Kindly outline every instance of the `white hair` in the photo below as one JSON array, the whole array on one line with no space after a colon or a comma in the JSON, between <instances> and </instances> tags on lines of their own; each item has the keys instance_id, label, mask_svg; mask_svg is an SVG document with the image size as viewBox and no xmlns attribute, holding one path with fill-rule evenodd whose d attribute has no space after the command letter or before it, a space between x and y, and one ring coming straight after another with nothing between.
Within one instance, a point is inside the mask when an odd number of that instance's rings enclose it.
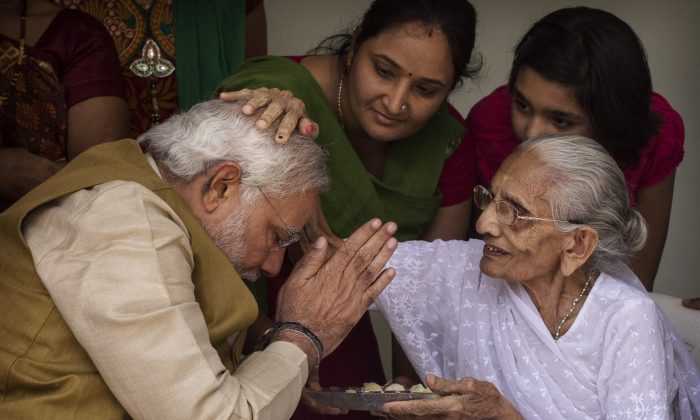
<instances>
[{"instance_id":1,"label":"white hair","mask_svg":"<svg viewBox=\"0 0 700 420\"><path fill-rule=\"evenodd\" d=\"M278 144L272 139L278 124L273 124L265 130L260 130L254 126L259 116L247 116L241 112L242 102L226 102L216 99L196 104L189 111L175 115L141 135L138 140L143 150L149 153L170 176L178 182L187 183L221 162L230 161L236 162L241 167L243 199L248 200L256 196L258 187L271 196L281 197L303 193L308 190L326 191L329 181L326 175L326 156L322 149L310 139L297 134L292 134L286 144Z\"/></svg>"},{"instance_id":2,"label":"white hair","mask_svg":"<svg viewBox=\"0 0 700 420\"><path fill-rule=\"evenodd\" d=\"M244 268L248 249L244 236L248 226L248 219L253 210L254 205L248 200L239 200L235 209L228 214L223 220L215 224L205 225L205 228L216 245L227 257L233 265L240 277L249 281L254 281L260 277L260 270L257 268Z\"/></svg>"},{"instance_id":3,"label":"white hair","mask_svg":"<svg viewBox=\"0 0 700 420\"><path fill-rule=\"evenodd\" d=\"M600 271L609 269L620 261L627 262L642 248L646 240L647 232L646 223L641 215L629 206L627 187L623 173L608 152L597 142L586 137L577 135L556 134L530 139L524 142L517 148L515 153L519 154L530 151L540 158L553 218L560 220L574 221L595 229L598 234L598 244L587 264L589 269ZM577 228L578 224L556 222L555 226L561 231L571 231Z\"/></svg>"}]
</instances>

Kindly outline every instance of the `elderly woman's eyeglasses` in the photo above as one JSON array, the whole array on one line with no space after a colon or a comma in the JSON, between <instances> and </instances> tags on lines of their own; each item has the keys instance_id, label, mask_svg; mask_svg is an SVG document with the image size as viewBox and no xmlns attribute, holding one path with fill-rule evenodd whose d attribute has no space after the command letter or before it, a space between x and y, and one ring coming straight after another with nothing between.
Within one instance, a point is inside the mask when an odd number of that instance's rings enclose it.
<instances>
[{"instance_id":1,"label":"elderly woman's eyeglasses","mask_svg":"<svg viewBox=\"0 0 700 420\"><path fill-rule=\"evenodd\" d=\"M268 198L259 186L258 189L261 194L273 210L274 212L281 222L285 229L287 234L287 239L278 238L273 248L273 249L277 250L286 248L290 245L299 241L301 237L300 233L294 228L287 225L279 213Z\"/></svg>"},{"instance_id":2,"label":"elderly woman's eyeglasses","mask_svg":"<svg viewBox=\"0 0 700 420\"><path fill-rule=\"evenodd\" d=\"M502 224L510 226L514 225L520 220L546 221L575 224L581 224L577 222L520 215L520 210L519 210L510 202L503 200L496 200L488 189L478 184L474 189L474 201L477 207L483 211L485 211L491 203L495 204L496 213L498 221Z\"/></svg>"}]
</instances>

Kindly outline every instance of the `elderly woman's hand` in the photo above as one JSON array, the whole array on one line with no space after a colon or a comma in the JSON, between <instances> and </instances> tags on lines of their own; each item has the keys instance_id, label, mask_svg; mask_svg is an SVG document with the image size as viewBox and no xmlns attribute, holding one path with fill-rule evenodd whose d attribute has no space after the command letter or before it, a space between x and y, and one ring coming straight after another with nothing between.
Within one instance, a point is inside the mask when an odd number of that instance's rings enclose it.
<instances>
[{"instance_id":1,"label":"elderly woman's hand","mask_svg":"<svg viewBox=\"0 0 700 420\"><path fill-rule=\"evenodd\" d=\"M251 115L260 109L265 108L256 124L259 129L265 129L281 117L282 119L275 134L275 141L282 144L286 142L295 128L303 135L315 139L320 131L318 125L307 117L304 103L293 95L291 91L274 88L270 89L262 87L254 90L248 89L230 92L221 92L219 98L225 101L248 100L241 109L244 114Z\"/></svg>"},{"instance_id":2,"label":"elderly woman's hand","mask_svg":"<svg viewBox=\"0 0 700 420\"><path fill-rule=\"evenodd\" d=\"M476 380L470 377L466 377L458 381L452 381L429 374L426 379L428 386L435 392L446 396L433 400L419 400L385 403L382 410L391 418L404 419L424 418L437 419L519 419L523 418L512 405L498 390L494 385L489 382Z\"/></svg>"}]
</instances>

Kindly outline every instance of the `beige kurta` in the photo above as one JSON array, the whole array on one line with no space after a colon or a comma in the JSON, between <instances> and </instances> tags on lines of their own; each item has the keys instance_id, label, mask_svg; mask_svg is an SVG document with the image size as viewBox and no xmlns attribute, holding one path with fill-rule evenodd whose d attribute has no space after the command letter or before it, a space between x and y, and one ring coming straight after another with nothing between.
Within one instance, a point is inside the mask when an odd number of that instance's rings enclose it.
<instances>
[{"instance_id":1,"label":"beige kurta","mask_svg":"<svg viewBox=\"0 0 700 420\"><path fill-rule=\"evenodd\" d=\"M22 234L29 247L40 281L26 281L12 273L27 271L15 262L0 258L0 330L1 418L121 418L128 415L138 418L287 418L294 410L307 375L306 355L293 344L279 342L252 356L234 370L238 360L230 342L256 315L252 297L228 263L187 211L144 158L133 141L123 141L92 151L108 161L115 159L141 160L131 170L135 177L149 177L147 182L112 180L68 194L32 211L21 224ZM14 213L0 215L3 239L13 231L5 223ZM67 184L85 176L64 177ZM21 251L13 260L21 261ZM105 171L104 166L92 169Z\"/></svg>"}]
</instances>

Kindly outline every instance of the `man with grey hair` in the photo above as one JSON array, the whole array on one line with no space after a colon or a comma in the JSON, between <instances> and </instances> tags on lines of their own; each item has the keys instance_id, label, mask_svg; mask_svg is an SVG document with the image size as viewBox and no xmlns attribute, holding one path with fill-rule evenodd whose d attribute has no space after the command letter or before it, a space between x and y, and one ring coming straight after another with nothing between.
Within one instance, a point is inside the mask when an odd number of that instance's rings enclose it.
<instances>
[{"instance_id":1,"label":"man with grey hair","mask_svg":"<svg viewBox=\"0 0 700 420\"><path fill-rule=\"evenodd\" d=\"M261 273L272 276L279 272L286 246L298 240L301 231L317 210L318 195L327 185L323 151L309 139L293 135L284 146L270 140L275 126L261 133L255 127L255 118L241 114L239 103L204 102L150 130L136 141L127 139L94 147L69 163L65 168L0 215L0 237L6 245L0 259L0 417L5 418L257 418L287 418L292 414L310 370L316 369L324 355L331 353L395 274L383 268L396 246L394 224L371 220L355 232L329 258L327 238L316 238L281 291L284 296L274 329L265 333L263 348L241 361L241 348L246 329L257 316L257 304L239 276L254 279Z\"/></svg>"}]
</instances>

